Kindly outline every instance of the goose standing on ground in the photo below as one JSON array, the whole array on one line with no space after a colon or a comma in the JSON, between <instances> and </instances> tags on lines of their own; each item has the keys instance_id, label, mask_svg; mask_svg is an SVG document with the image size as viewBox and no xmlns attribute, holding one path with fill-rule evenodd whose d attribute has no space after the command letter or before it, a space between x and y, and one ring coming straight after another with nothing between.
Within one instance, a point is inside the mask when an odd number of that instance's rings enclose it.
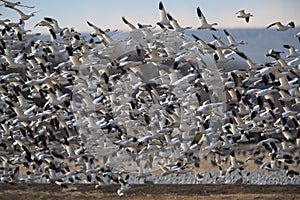
<instances>
[{"instance_id":1,"label":"goose standing on ground","mask_svg":"<svg viewBox=\"0 0 300 200\"><path fill-rule=\"evenodd\" d=\"M270 27L274 26L278 27L275 29L278 31L285 31L292 28L295 28L295 23L292 21L290 22L286 25L284 25L280 22L275 22L267 26L266 29L270 28Z\"/></svg>"},{"instance_id":2,"label":"goose standing on ground","mask_svg":"<svg viewBox=\"0 0 300 200\"><path fill-rule=\"evenodd\" d=\"M200 21L201 26L196 29L207 29L215 31L218 30L212 26L219 25L216 23L208 24L206 19L201 10L200 11L200 7L198 7L197 10L197 14Z\"/></svg>"},{"instance_id":3,"label":"goose standing on ground","mask_svg":"<svg viewBox=\"0 0 300 200\"><path fill-rule=\"evenodd\" d=\"M247 23L249 23L250 17L252 17L254 16L250 13L246 13L244 9L240 10L239 11L234 14L236 14L238 18L244 18Z\"/></svg>"}]
</instances>

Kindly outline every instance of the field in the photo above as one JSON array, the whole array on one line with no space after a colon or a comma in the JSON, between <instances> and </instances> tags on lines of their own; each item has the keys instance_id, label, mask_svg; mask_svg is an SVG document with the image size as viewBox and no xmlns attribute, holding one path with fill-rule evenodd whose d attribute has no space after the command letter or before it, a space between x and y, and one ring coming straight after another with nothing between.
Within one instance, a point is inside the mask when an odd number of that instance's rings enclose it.
<instances>
[{"instance_id":1,"label":"field","mask_svg":"<svg viewBox=\"0 0 300 200\"><path fill-rule=\"evenodd\" d=\"M131 189L122 197L117 196L116 191L119 187L116 185L102 186L101 188L95 189L94 185L69 185L67 189L61 187L57 185L49 184L17 184L13 185L7 184L2 184L0 187L0 199L17 199L21 200L32 199L40 200L44 199L51 200L78 199L82 200L89 199L89 200L96 199L132 199L137 200L141 199L145 200L164 199L218 199L273 199L300 199L300 185L220 185L195 184L191 185L154 185L150 184L138 185L132 185Z\"/></svg>"}]
</instances>

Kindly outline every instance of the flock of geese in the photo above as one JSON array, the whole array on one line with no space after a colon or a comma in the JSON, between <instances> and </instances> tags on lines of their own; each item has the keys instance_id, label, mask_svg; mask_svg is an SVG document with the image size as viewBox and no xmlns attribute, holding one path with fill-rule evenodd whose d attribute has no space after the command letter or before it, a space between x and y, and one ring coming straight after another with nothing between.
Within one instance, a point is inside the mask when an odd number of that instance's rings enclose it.
<instances>
[{"instance_id":1,"label":"flock of geese","mask_svg":"<svg viewBox=\"0 0 300 200\"><path fill-rule=\"evenodd\" d=\"M26 21L31 19L37 11L26 14L20 9L34 9L34 6L29 6L4 0L0 0L2 8L9 9L20 16L18 22L13 22L1 15L0 26L0 98L0 182L13 184L19 182L40 182L55 183L65 187L72 183L95 183L97 188L104 184L118 183L122 187L116 192L121 195L130 188L130 179L145 179L154 175L164 177L195 172L194 179L201 182L205 174L199 172L203 163L210 163L219 173L217 177L219 183L233 173L243 173L247 168L249 173L256 173L247 167L252 164L261 170L283 173L291 179L299 178L300 124L300 67L297 63L300 53L290 44L282 44L290 52L287 56L283 50L271 49L265 54L274 61L263 64L253 62L246 53L239 50L240 45L247 45L246 41L236 41L229 31L224 29L228 43L213 35L214 41L206 42L201 37L201 29L216 31L218 23L208 23L199 6L196 11L200 24L192 39L184 32L193 27L182 27L174 16L166 11L162 2L159 3L158 10L160 19L155 25L133 24L125 16L121 19L130 30L120 38L112 36L114 31L104 30L88 20L87 25L92 31L89 37L71 28L59 26L59 22L51 17L45 17L34 26L48 29L48 40L26 28ZM242 58L247 69L228 70L216 65L233 61L233 55ZM290 22L286 25L276 21L265 28L271 28L276 25L277 31L287 31L295 26L294 22ZM235 15L248 23L253 15L240 9ZM300 37L298 32L294 40Z\"/></svg>"}]
</instances>

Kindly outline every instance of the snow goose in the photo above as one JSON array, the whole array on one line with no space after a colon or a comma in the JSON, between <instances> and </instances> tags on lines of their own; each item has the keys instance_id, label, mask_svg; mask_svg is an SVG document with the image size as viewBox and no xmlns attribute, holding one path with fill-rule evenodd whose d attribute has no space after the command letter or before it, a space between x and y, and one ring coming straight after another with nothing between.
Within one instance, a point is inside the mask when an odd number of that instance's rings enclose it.
<instances>
[{"instance_id":1,"label":"snow goose","mask_svg":"<svg viewBox=\"0 0 300 200\"><path fill-rule=\"evenodd\" d=\"M170 21L167 17L167 13L162 2L159 2L159 9L160 21L156 23L159 25L161 24L162 25L168 28L173 28L170 23Z\"/></svg>"},{"instance_id":2,"label":"snow goose","mask_svg":"<svg viewBox=\"0 0 300 200\"><path fill-rule=\"evenodd\" d=\"M295 28L295 23L292 21L290 22L286 25L284 25L280 22L275 22L267 26L266 29L267 29L273 26L276 26L276 30L279 31L285 31L291 28Z\"/></svg>"},{"instance_id":3,"label":"snow goose","mask_svg":"<svg viewBox=\"0 0 300 200\"><path fill-rule=\"evenodd\" d=\"M200 42L201 47L202 45L202 50L206 53L211 54L215 52L215 50L211 47L209 45L208 46L206 42L199 37L193 34L192 35L199 44Z\"/></svg>"},{"instance_id":4,"label":"snow goose","mask_svg":"<svg viewBox=\"0 0 300 200\"><path fill-rule=\"evenodd\" d=\"M229 46L222 41L221 38L222 37L217 37L216 35L212 34L212 35L214 39L215 40L211 43L213 43L217 42L218 46L219 44L218 48L223 49L227 49Z\"/></svg>"},{"instance_id":5,"label":"snow goose","mask_svg":"<svg viewBox=\"0 0 300 200\"><path fill-rule=\"evenodd\" d=\"M12 109L16 114L17 115L16 118L17 121L14 120L16 119L11 119L15 122L28 122L32 120L37 119L37 115L36 117L34 113L36 111L37 107L36 105L32 105L31 107L26 110L24 110L19 106L18 105L7 100L5 102L9 105L10 109Z\"/></svg>"},{"instance_id":6,"label":"snow goose","mask_svg":"<svg viewBox=\"0 0 300 200\"><path fill-rule=\"evenodd\" d=\"M125 17L122 17L122 21L132 30L130 31L134 31L138 29L131 23L127 20L126 19Z\"/></svg>"},{"instance_id":7,"label":"snow goose","mask_svg":"<svg viewBox=\"0 0 300 200\"><path fill-rule=\"evenodd\" d=\"M87 22L87 23L90 27L94 29L94 32L90 34L93 36L95 36L99 37L99 40L103 42L104 45L107 46L110 44L115 44L116 42L104 31L98 27L94 25L88 21Z\"/></svg>"},{"instance_id":8,"label":"snow goose","mask_svg":"<svg viewBox=\"0 0 300 200\"><path fill-rule=\"evenodd\" d=\"M11 55L7 54L4 53L4 49L2 53L2 51L0 51L0 55L2 55L4 57L8 64L8 68L17 69L24 69L28 67L26 64L22 64L22 63L15 62L14 58L11 57Z\"/></svg>"},{"instance_id":9,"label":"snow goose","mask_svg":"<svg viewBox=\"0 0 300 200\"><path fill-rule=\"evenodd\" d=\"M237 47L239 45L243 45L247 44L246 42L242 41L236 42L236 41L230 33L225 29L224 28L224 32L230 44L229 46L232 47Z\"/></svg>"},{"instance_id":10,"label":"snow goose","mask_svg":"<svg viewBox=\"0 0 300 200\"><path fill-rule=\"evenodd\" d=\"M20 1L16 2L12 2L4 0L0 0L0 1L4 3L1 5L0 6L4 5L6 7L13 7L17 6L29 8L34 8L34 6L32 6L22 5Z\"/></svg>"},{"instance_id":11,"label":"snow goose","mask_svg":"<svg viewBox=\"0 0 300 200\"><path fill-rule=\"evenodd\" d=\"M296 179L298 175L299 178L299 171L296 171L292 169L286 171L286 176L291 180Z\"/></svg>"},{"instance_id":12,"label":"snow goose","mask_svg":"<svg viewBox=\"0 0 300 200\"><path fill-rule=\"evenodd\" d=\"M216 63L225 63L231 60L235 60L234 59L233 57L229 58L229 56L233 53L231 53L224 55L224 54L220 48L215 46L216 45L210 44L207 45L209 46L213 49L215 50L214 58L215 58Z\"/></svg>"},{"instance_id":13,"label":"snow goose","mask_svg":"<svg viewBox=\"0 0 300 200\"><path fill-rule=\"evenodd\" d=\"M150 26L152 27L145 25L141 25L143 24L138 23L138 26L140 30L141 30L144 35L145 39L149 41L153 41L155 38L153 35L152 31L150 30L153 29L156 27L154 26L155 27Z\"/></svg>"},{"instance_id":14,"label":"snow goose","mask_svg":"<svg viewBox=\"0 0 300 200\"><path fill-rule=\"evenodd\" d=\"M62 28L58 25L58 21L56 19L48 17L44 17L44 21L45 20L52 24L53 26L53 31L56 33L60 33L64 31L66 29L68 29L66 27Z\"/></svg>"},{"instance_id":15,"label":"snow goose","mask_svg":"<svg viewBox=\"0 0 300 200\"><path fill-rule=\"evenodd\" d=\"M278 167L278 161L276 157L276 154L273 154L271 160L272 161L267 161L263 163L260 167L261 169L265 169L269 171L277 171L281 168Z\"/></svg>"},{"instance_id":16,"label":"snow goose","mask_svg":"<svg viewBox=\"0 0 300 200\"><path fill-rule=\"evenodd\" d=\"M238 169L241 170L245 169L244 168L244 163L242 161L238 161L236 158L235 153L235 151L231 151L230 154L230 161L231 165L230 166L227 170L227 173L230 173Z\"/></svg>"},{"instance_id":17,"label":"snow goose","mask_svg":"<svg viewBox=\"0 0 300 200\"><path fill-rule=\"evenodd\" d=\"M236 14L238 18L244 18L247 23L249 23L250 17L252 17L254 16L250 13L246 13L244 9L240 10L239 11L234 14Z\"/></svg>"},{"instance_id":18,"label":"snow goose","mask_svg":"<svg viewBox=\"0 0 300 200\"><path fill-rule=\"evenodd\" d=\"M245 59L246 62L250 68L251 69L259 69L263 67L263 65L261 64L255 63L247 56L242 52L236 51L235 51L237 55L238 55L244 59Z\"/></svg>"},{"instance_id":19,"label":"snow goose","mask_svg":"<svg viewBox=\"0 0 300 200\"><path fill-rule=\"evenodd\" d=\"M35 24L34 28L38 27L39 26L47 27L49 31L49 29L54 29L53 25L49 22L44 20L42 20L40 21L39 22Z\"/></svg>"},{"instance_id":20,"label":"snow goose","mask_svg":"<svg viewBox=\"0 0 300 200\"><path fill-rule=\"evenodd\" d=\"M300 53L298 53L294 46L286 44L284 44L283 47L288 49L289 51L289 55L285 56L288 58L296 58L300 57Z\"/></svg>"},{"instance_id":21,"label":"snow goose","mask_svg":"<svg viewBox=\"0 0 300 200\"><path fill-rule=\"evenodd\" d=\"M121 183L121 187L117 190L117 193L119 196L123 196L124 194L124 192L128 191L130 188L131 187L129 183L129 175L127 174L124 179L120 173L118 178L120 185Z\"/></svg>"},{"instance_id":22,"label":"snow goose","mask_svg":"<svg viewBox=\"0 0 300 200\"><path fill-rule=\"evenodd\" d=\"M26 14L20 10L14 7L8 6L7 7L12 9L16 11L20 16L20 19L24 21L29 19L34 16L35 13L39 12L39 10L31 12L27 14Z\"/></svg>"},{"instance_id":23,"label":"snow goose","mask_svg":"<svg viewBox=\"0 0 300 200\"><path fill-rule=\"evenodd\" d=\"M207 29L215 31L218 30L213 27L214 26L219 24L215 23L209 24L208 23L205 17L201 11L199 6L197 9L197 14L200 21L200 27L196 28L199 29Z\"/></svg>"},{"instance_id":24,"label":"snow goose","mask_svg":"<svg viewBox=\"0 0 300 200\"><path fill-rule=\"evenodd\" d=\"M186 27L184 28L179 25L176 19L172 17L168 12L167 15L167 16L170 21L171 24L174 29L179 32L183 32L184 30L191 29L191 27Z\"/></svg>"},{"instance_id":25,"label":"snow goose","mask_svg":"<svg viewBox=\"0 0 300 200\"><path fill-rule=\"evenodd\" d=\"M10 19L0 19L0 25L5 26L3 27L7 26L6 22L10 22Z\"/></svg>"},{"instance_id":26,"label":"snow goose","mask_svg":"<svg viewBox=\"0 0 300 200\"><path fill-rule=\"evenodd\" d=\"M295 35L296 39L297 37L299 42L300 42L300 32L299 32Z\"/></svg>"}]
</instances>

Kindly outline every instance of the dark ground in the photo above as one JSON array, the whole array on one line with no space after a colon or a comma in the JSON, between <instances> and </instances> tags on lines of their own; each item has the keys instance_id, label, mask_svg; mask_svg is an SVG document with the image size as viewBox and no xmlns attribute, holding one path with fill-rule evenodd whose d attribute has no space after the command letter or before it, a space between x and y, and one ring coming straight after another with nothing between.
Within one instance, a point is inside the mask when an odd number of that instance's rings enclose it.
<instances>
[{"instance_id":1,"label":"dark ground","mask_svg":"<svg viewBox=\"0 0 300 200\"><path fill-rule=\"evenodd\" d=\"M123 196L121 198L115 193L119 186L115 185L103 186L99 189L95 189L94 185L68 185L68 188L66 189L54 184L17 184L13 185L7 184L0 184L0 199L12 199L25 200L34 199L39 200L43 199L52 200L76 199L81 200L90 199L141 199L145 200L164 199L221 199L260 199L273 199L300 199L300 185L223 185L207 185L203 184L183 185L132 185L131 189Z\"/></svg>"}]
</instances>

